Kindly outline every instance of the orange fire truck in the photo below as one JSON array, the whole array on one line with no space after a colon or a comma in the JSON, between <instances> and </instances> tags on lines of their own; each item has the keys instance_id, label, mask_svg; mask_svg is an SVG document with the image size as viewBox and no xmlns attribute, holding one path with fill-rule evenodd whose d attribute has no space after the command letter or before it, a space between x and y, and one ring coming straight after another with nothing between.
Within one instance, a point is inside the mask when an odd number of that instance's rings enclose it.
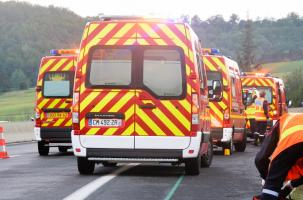
<instances>
[{"instance_id":1,"label":"orange fire truck","mask_svg":"<svg viewBox=\"0 0 303 200\"><path fill-rule=\"evenodd\" d=\"M219 50L211 48L212 49L203 49L203 62L206 68L209 90L210 107L211 121L211 134L214 144L222 147L223 151L228 148L231 153L234 145L236 151L242 152L245 151L246 145L246 131L245 122L244 105L242 101L242 90L239 67L236 62L220 54ZM214 91L211 89L213 81L218 81L220 86L219 95L214 95Z\"/></svg>"},{"instance_id":2,"label":"orange fire truck","mask_svg":"<svg viewBox=\"0 0 303 200\"><path fill-rule=\"evenodd\" d=\"M89 22L85 28L81 43L75 81L73 106L72 110L73 120L72 142L74 153L77 158L79 174L93 174L96 163L101 163L105 166L112 166L120 162L152 162L185 163L185 170L187 174L195 175L199 174L201 165L205 167L210 166L212 158L212 144L210 138L210 120L208 106L206 75L201 60L201 49L198 37L188 25L182 22L176 22L167 20L130 17L106 17L101 21Z\"/></svg>"},{"instance_id":3,"label":"orange fire truck","mask_svg":"<svg viewBox=\"0 0 303 200\"><path fill-rule=\"evenodd\" d=\"M51 50L51 56L47 56L42 58L37 79L36 92L35 121L34 133L35 137L38 142L38 151L40 155L48 155L50 147L58 147L60 152L66 152L71 146L71 127L72 125L71 112L73 89L73 84L77 54L77 50L73 49L63 49L61 50Z\"/></svg>"},{"instance_id":4,"label":"orange fire truck","mask_svg":"<svg viewBox=\"0 0 303 200\"><path fill-rule=\"evenodd\" d=\"M274 125L279 118L279 117L288 112L285 88L284 84L282 79L274 77L271 74L267 73L249 72L245 72L241 74L241 78L243 89L244 90L252 90L250 91L256 90L260 92L260 91L264 91L266 94L265 99L268 101L269 105L269 113L270 119ZM249 136L252 136L253 133L250 133Z\"/></svg>"}]
</instances>

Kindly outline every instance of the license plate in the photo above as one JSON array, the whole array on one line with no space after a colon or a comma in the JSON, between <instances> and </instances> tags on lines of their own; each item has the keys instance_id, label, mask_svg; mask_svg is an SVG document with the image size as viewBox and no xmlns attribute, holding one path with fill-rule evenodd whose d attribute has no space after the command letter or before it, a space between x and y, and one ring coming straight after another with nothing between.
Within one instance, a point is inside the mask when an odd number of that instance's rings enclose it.
<instances>
[{"instance_id":1,"label":"license plate","mask_svg":"<svg viewBox=\"0 0 303 200\"><path fill-rule=\"evenodd\" d=\"M51 112L46 114L47 118L67 118L68 117L68 113L62 112Z\"/></svg>"},{"instance_id":2,"label":"license plate","mask_svg":"<svg viewBox=\"0 0 303 200\"><path fill-rule=\"evenodd\" d=\"M122 126L122 119L89 119L89 126L96 127L118 127Z\"/></svg>"}]
</instances>

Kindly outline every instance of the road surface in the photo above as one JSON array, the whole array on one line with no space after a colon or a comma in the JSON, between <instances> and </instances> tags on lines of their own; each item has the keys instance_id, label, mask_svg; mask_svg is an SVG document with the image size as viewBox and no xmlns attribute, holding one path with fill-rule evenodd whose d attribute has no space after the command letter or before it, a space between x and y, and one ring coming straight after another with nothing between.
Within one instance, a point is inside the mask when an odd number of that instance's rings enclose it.
<instances>
[{"instance_id":1,"label":"road surface","mask_svg":"<svg viewBox=\"0 0 303 200\"><path fill-rule=\"evenodd\" d=\"M98 165L95 170L95 174L91 176L83 176L78 174L75 158L71 152L67 153L58 153L55 147L48 157L42 157L38 155L35 142L25 144L16 144L8 146L8 152L12 157L8 159L0 160L0 199L41 199L45 200L50 199L80 199L131 200L135 199L150 200L167 200L171 199L178 200L184 199L211 200L251 200L253 195L260 191L260 180L254 165L253 160L258 148L249 143L245 153L235 153L231 156L215 155L211 168L203 168L199 176L188 176L184 175L184 166L173 166L166 164L143 164L127 166L124 164L111 168ZM126 171L120 173L121 169Z\"/></svg>"}]
</instances>

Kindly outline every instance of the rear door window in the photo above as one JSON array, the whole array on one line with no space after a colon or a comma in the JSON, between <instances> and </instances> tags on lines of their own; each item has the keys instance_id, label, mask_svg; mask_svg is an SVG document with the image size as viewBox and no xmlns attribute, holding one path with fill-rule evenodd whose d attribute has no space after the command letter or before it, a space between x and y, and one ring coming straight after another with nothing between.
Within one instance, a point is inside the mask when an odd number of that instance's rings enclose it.
<instances>
[{"instance_id":1,"label":"rear door window","mask_svg":"<svg viewBox=\"0 0 303 200\"><path fill-rule=\"evenodd\" d=\"M185 87L183 83L184 76L183 74L184 68L180 51L172 49L145 49L143 55L143 85L154 94L159 97L178 97L182 96Z\"/></svg>"},{"instance_id":2,"label":"rear door window","mask_svg":"<svg viewBox=\"0 0 303 200\"><path fill-rule=\"evenodd\" d=\"M132 52L130 49L112 49L104 48L106 49L98 48L93 48L90 57L90 64L88 82L90 86L102 86L113 87L126 86L131 84Z\"/></svg>"},{"instance_id":3,"label":"rear door window","mask_svg":"<svg viewBox=\"0 0 303 200\"><path fill-rule=\"evenodd\" d=\"M67 97L71 97L72 95L73 77L73 73L71 72L48 72L44 74L43 85L43 96L46 97L60 98Z\"/></svg>"}]
</instances>

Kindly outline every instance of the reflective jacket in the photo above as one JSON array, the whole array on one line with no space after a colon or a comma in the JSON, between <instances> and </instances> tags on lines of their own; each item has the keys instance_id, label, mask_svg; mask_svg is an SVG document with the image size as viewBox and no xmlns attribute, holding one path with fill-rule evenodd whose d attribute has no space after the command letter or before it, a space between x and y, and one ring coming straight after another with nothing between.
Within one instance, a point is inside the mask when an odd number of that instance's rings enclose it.
<instances>
[{"instance_id":1,"label":"reflective jacket","mask_svg":"<svg viewBox=\"0 0 303 200\"><path fill-rule=\"evenodd\" d=\"M266 117L263 105L264 104L265 98L261 97L259 97L255 99L255 117L256 121L266 121L267 119L267 117Z\"/></svg>"}]
</instances>

